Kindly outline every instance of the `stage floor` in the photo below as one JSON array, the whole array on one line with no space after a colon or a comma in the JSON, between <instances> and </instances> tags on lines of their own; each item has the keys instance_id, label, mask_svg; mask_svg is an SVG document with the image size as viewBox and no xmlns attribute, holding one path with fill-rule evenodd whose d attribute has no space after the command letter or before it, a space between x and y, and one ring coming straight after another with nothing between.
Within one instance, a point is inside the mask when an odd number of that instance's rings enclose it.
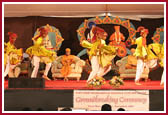
<instances>
[{"instance_id":1,"label":"stage floor","mask_svg":"<svg viewBox=\"0 0 168 115\"><path fill-rule=\"evenodd\" d=\"M119 90L117 89L123 90L121 89L128 90L163 90L164 88L164 86L160 86L160 81L146 81L148 82L143 81L139 82L143 85L135 85L134 81L133 80L129 80L125 81L127 80L124 81L124 85L119 87L120 88L115 88L111 87L108 83L108 81L105 82L107 83L100 88L91 88L87 86L86 81L87 80L82 80L78 81L74 80L70 80L66 82L65 82L62 80L57 80L55 81L45 81L45 88L43 89L60 90L58 89L63 90L63 89L68 90L78 89L83 90L81 89L85 90L90 89L88 90L93 89L105 89L109 90L111 89L115 89ZM7 89L8 89L8 81L5 81L4 88ZM31 87L30 89L32 89Z\"/></svg>"}]
</instances>

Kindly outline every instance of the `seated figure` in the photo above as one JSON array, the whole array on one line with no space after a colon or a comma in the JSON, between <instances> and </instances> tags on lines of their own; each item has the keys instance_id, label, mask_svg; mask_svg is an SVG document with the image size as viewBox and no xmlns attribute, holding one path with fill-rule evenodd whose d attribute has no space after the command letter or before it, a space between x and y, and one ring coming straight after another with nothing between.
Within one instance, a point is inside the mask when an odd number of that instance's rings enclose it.
<instances>
[{"instance_id":1,"label":"seated figure","mask_svg":"<svg viewBox=\"0 0 168 115\"><path fill-rule=\"evenodd\" d=\"M120 32L120 26L114 26L115 32L111 35L109 41L110 39L110 45L121 45L121 44L125 46L125 43L121 41L124 41L125 39L124 35Z\"/></svg>"},{"instance_id":2,"label":"seated figure","mask_svg":"<svg viewBox=\"0 0 168 115\"><path fill-rule=\"evenodd\" d=\"M81 77L81 74L83 70L83 68L85 65L85 61L74 55L70 55L70 49L67 49L67 51L65 55L58 56L54 61L52 65L51 71L52 73L52 78L55 80L62 78L66 78L63 80L73 79L77 79L77 81L79 81Z\"/></svg>"},{"instance_id":3,"label":"seated figure","mask_svg":"<svg viewBox=\"0 0 168 115\"><path fill-rule=\"evenodd\" d=\"M71 51L70 48L66 48L65 52L66 50L66 53L62 58L61 62L63 66L62 65L61 72L62 76L63 76L65 81L69 80L67 78L67 77L71 72L71 64L74 63L75 63L74 58L74 57L75 56L71 55Z\"/></svg>"},{"instance_id":4,"label":"seated figure","mask_svg":"<svg viewBox=\"0 0 168 115\"><path fill-rule=\"evenodd\" d=\"M109 39L110 42L109 45L114 46L118 48L117 52L117 56L121 57L125 57L127 53L125 41L124 43L125 39L124 35L120 32L120 26L114 26L115 32L113 33L112 34Z\"/></svg>"},{"instance_id":5,"label":"seated figure","mask_svg":"<svg viewBox=\"0 0 168 115\"><path fill-rule=\"evenodd\" d=\"M136 69L137 63L137 59L133 54L135 53L135 49L133 47L131 50L131 55L128 55L128 59L126 65L125 64L126 69Z\"/></svg>"},{"instance_id":6,"label":"seated figure","mask_svg":"<svg viewBox=\"0 0 168 115\"><path fill-rule=\"evenodd\" d=\"M136 74L137 63L137 59L136 56L133 55L135 51L135 50L133 47L131 50L131 54L127 56L124 57L116 62L116 64L119 68L120 77L124 79L127 78L125 79L131 78L135 78ZM143 72L140 78L143 79L145 79L147 82L149 73L149 68L145 67L144 68Z\"/></svg>"}]
</instances>

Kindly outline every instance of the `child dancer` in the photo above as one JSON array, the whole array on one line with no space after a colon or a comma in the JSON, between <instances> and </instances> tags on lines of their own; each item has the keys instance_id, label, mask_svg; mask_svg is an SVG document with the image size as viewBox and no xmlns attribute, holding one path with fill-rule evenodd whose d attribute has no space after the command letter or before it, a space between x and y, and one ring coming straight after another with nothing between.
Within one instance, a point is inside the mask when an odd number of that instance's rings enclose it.
<instances>
[{"instance_id":1,"label":"child dancer","mask_svg":"<svg viewBox=\"0 0 168 115\"><path fill-rule=\"evenodd\" d=\"M148 34L148 29L145 29L145 28L141 26L142 27L138 27L137 32L141 33L140 34L140 37L135 40L133 40L133 44L137 44L137 47L134 54L137 58L137 64L136 73L135 84L137 85L141 85L139 82L141 74L142 74L144 69L147 65L146 66L147 52L146 38Z\"/></svg>"},{"instance_id":2,"label":"child dancer","mask_svg":"<svg viewBox=\"0 0 168 115\"><path fill-rule=\"evenodd\" d=\"M43 42L44 38L48 35L48 31L47 29L42 27L42 28L39 29L40 33L37 37L36 35L34 38L31 39L34 41L34 45L30 47L26 50L26 53L29 54L29 55L32 59L33 60L33 64L34 68L32 74L31 73L31 78L36 78L37 76L38 71L39 67L39 63L42 62L44 62L46 65L44 73L42 77L47 80L50 80L47 76L50 69L53 61L54 61L56 57L56 53L53 51L48 50L44 47ZM47 59L43 60L44 56Z\"/></svg>"},{"instance_id":3,"label":"child dancer","mask_svg":"<svg viewBox=\"0 0 168 115\"><path fill-rule=\"evenodd\" d=\"M94 78L97 77L101 77L111 70L111 61L116 55L116 48L112 46L107 46L105 42L106 37L107 39L107 34L103 29L96 26L94 27L92 27L92 33L94 34L92 39L91 43L85 40L81 41L81 45L89 50L88 51L89 58L91 62L92 71L91 72L87 81L88 82Z\"/></svg>"},{"instance_id":4,"label":"child dancer","mask_svg":"<svg viewBox=\"0 0 168 115\"><path fill-rule=\"evenodd\" d=\"M15 44L15 42L17 38L18 37L16 33L10 32L8 32L9 38L9 42L7 43L5 43L4 52L4 62L5 70L4 74L5 78L10 72L10 76L8 77L17 77L12 73L14 73L13 70L21 61L22 60L22 56L23 52L22 54L22 49L17 49L14 44Z\"/></svg>"}]
</instances>

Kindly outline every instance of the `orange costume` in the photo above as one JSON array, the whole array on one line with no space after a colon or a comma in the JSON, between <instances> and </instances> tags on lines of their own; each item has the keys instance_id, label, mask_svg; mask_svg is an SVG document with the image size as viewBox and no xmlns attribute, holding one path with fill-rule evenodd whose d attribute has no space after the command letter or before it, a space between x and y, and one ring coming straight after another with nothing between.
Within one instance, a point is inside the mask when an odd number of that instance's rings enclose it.
<instances>
[{"instance_id":1,"label":"orange costume","mask_svg":"<svg viewBox=\"0 0 168 115\"><path fill-rule=\"evenodd\" d=\"M115 32L111 35L109 41L110 39L110 45L117 45L121 44L125 45L125 43L121 41L124 41L125 39L124 35L120 32L120 26L114 26Z\"/></svg>"},{"instance_id":2,"label":"orange costume","mask_svg":"<svg viewBox=\"0 0 168 115\"><path fill-rule=\"evenodd\" d=\"M74 56L72 55L64 55L62 58L61 62L63 66L62 65L61 73L63 77L67 77L71 72L71 64L74 63ZM67 47L66 51L70 51L69 47L68 49Z\"/></svg>"}]
</instances>

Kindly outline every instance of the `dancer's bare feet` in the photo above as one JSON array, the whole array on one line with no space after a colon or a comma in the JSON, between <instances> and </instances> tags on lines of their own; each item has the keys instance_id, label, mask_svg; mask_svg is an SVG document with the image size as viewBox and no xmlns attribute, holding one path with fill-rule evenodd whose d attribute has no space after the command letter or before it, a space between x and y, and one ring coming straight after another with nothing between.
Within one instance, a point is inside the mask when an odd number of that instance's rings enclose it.
<instances>
[{"instance_id":1,"label":"dancer's bare feet","mask_svg":"<svg viewBox=\"0 0 168 115\"><path fill-rule=\"evenodd\" d=\"M135 84L138 85L143 85L139 83L139 81L135 81Z\"/></svg>"},{"instance_id":2,"label":"dancer's bare feet","mask_svg":"<svg viewBox=\"0 0 168 115\"><path fill-rule=\"evenodd\" d=\"M50 81L52 80L45 75L41 76L46 80Z\"/></svg>"},{"instance_id":3,"label":"dancer's bare feet","mask_svg":"<svg viewBox=\"0 0 168 115\"><path fill-rule=\"evenodd\" d=\"M64 81L68 81L68 78L66 77L65 76Z\"/></svg>"},{"instance_id":4,"label":"dancer's bare feet","mask_svg":"<svg viewBox=\"0 0 168 115\"><path fill-rule=\"evenodd\" d=\"M54 77L54 81L56 81L58 79Z\"/></svg>"},{"instance_id":5,"label":"dancer's bare feet","mask_svg":"<svg viewBox=\"0 0 168 115\"><path fill-rule=\"evenodd\" d=\"M160 86L163 86L164 84L164 82L160 83Z\"/></svg>"},{"instance_id":6,"label":"dancer's bare feet","mask_svg":"<svg viewBox=\"0 0 168 115\"><path fill-rule=\"evenodd\" d=\"M94 76L96 77L88 78L87 83L88 83L93 80L93 79L97 77L98 76Z\"/></svg>"},{"instance_id":7,"label":"dancer's bare feet","mask_svg":"<svg viewBox=\"0 0 168 115\"><path fill-rule=\"evenodd\" d=\"M92 79L88 79L86 82L88 83L94 79L93 77Z\"/></svg>"},{"instance_id":8,"label":"dancer's bare feet","mask_svg":"<svg viewBox=\"0 0 168 115\"><path fill-rule=\"evenodd\" d=\"M144 82L152 81L148 78L144 80L146 81Z\"/></svg>"},{"instance_id":9,"label":"dancer's bare feet","mask_svg":"<svg viewBox=\"0 0 168 115\"><path fill-rule=\"evenodd\" d=\"M86 82L88 83L92 80L88 80Z\"/></svg>"}]
</instances>

